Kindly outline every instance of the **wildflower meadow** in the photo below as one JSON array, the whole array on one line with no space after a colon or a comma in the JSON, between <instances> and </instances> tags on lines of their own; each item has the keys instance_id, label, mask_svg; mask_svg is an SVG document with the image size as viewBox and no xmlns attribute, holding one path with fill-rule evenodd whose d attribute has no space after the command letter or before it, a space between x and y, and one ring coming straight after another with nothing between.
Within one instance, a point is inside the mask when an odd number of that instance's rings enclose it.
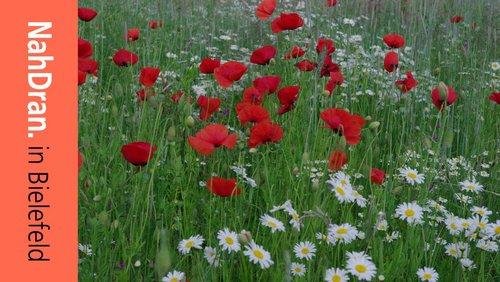
<instances>
[{"instance_id":1,"label":"wildflower meadow","mask_svg":"<svg viewBox=\"0 0 500 282\"><path fill-rule=\"evenodd\" d=\"M85 281L500 281L500 166L500 31L500 2L491 0L171 0L79 0L78 54L79 130L79 280Z\"/></svg>"}]
</instances>

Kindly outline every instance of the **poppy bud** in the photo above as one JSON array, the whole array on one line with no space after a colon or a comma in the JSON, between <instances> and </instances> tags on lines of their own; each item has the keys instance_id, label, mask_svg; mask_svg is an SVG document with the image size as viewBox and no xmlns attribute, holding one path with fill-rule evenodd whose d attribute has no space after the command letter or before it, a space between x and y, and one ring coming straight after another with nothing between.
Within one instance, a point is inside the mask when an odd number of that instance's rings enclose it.
<instances>
[{"instance_id":1,"label":"poppy bud","mask_svg":"<svg viewBox=\"0 0 500 282\"><path fill-rule=\"evenodd\" d=\"M168 128L167 135L167 140L171 141L175 139L176 135L176 133L175 126L172 126Z\"/></svg>"},{"instance_id":2,"label":"poppy bud","mask_svg":"<svg viewBox=\"0 0 500 282\"><path fill-rule=\"evenodd\" d=\"M369 126L370 129L375 129L379 127L380 126L380 122L376 121L374 121L370 123Z\"/></svg>"},{"instance_id":3,"label":"poppy bud","mask_svg":"<svg viewBox=\"0 0 500 282\"><path fill-rule=\"evenodd\" d=\"M249 153L257 153L257 148L250 148L249 151Z\"/></svg>"},{"instance_id":4,"label":"poppy bud","mask_svg":"<svg viewBox=\"0 0 500 282\"><path fill-rule=\"evenodd\" d=\"M99 202L102 198L103 197L99 195L96 195L96 197L95 195L93 199L95 202Z\"/></svg>"},{"instance_id":5,"label":"poppy bud","mask_svg":"<svg viewBox=\"0 0 500 282\"><path fill-rule=\"evenodd\" d=\"M238 143L238 149L242 150L243 149L245 148L245 144L243 143Z\"/></svg>"},{"instance_id":6,"label":"poppy bud","mask_svg":"<svg viewBox=\"0 0 500 282\"><path fill-rule=\"evenodd\" d=\"M446 101L448 96L448 88L444 82L440 82L438 86L438 88L439 94L443 101Z\"/></svg>"},{"instance_id":7,"label":"poppy bud","mask_svg":"<svg viewBox=\"0 0 500 282\"><path fill-rule=\"evenodd\" d=\"M116 83L115 86L114 91L114 95L115 97L119 97L123 96L123 89L120 83Z\"/></svg>"},{"instance_id":8,"label":"poppy bud","mask_svg":"<svg viewBox=\"0 0 500 282\"><path fill-rule=\"evenodd\" d=\"M424 138L423 143L425 148L430 149L432 148L432 141L428 138Z\"/></svg>"},{"instance_id":9,"label":"poppy bud","mask_svg":"<svg viewBox=\"0 0 500 282\"><path fill-rule=\"evenodd\" d=\"M297 176L299 172L299 170L297 166L294 167L292 172L294 176Z\"/></svg>"},{"instance_id":10,"label":"poppy bud","mask_svg":"<svg viewBox=\"0 0 500 282\"><path fill-rule=\"evenodd\" d=\"M273 58L271 58L269 62L270 65L275 65L276 64L276 60Z\"/></svg>"},{"instance_id":11,"label":"poppy bud","mask_svg":"<svg viewBox=\"0 0 500 282\"><path fill-rule=\"evenodd\" d=\"M341 149L345 151L345 149L347 145L347 141L345 137L346 136L341 136L339 140L339 145Z\"/></svg>"},{"instance_id":12,"label":"poppy bud","mask_svg":"<svg viewBox=\"0 0 500 282\"><path fill-rule=\"evenodd\" d=\"M396 194L398 194L402 192L402 188L403 187L399 186L395 188L394 187L393 192Z\"/></svg>"},{"instance_id":13,"label":"poppy bud","mask_svg":"<svg viewBox=\"0 0 500 282\"><path fill-rule=\"evenodd\" d=\"M444 146L447 147L451 147L452 143L453 143L454 133L452 129L450 128L445 132L444 141Z\"/></svg>"},{"instance_id":14,"label":"poppy bud","mask_svg":"<svg viewBox=\"0 0 500 282\"><path fill-rule=\"evenodd\" d=\"M113 104L111 108L111 112L113 117L117 118L118 116L118 110L117 106Z\"/></svg>"},{"instance_id":15,"label":"poppy bud","mask_svg":"<svg viewBox=\"0 0 500 282\"><path fill-rule=\"evenodd\" d=\"M310 158L310 154L308 152L304 152L302 156L302 162L304 163L308 162Z\"/></svg>"},{"instance_id":16,"label":"poppy bud","mask_svg":"<svg viewBox=\"0 0 500 282\"><path fill-rule=\"evenodd\" d=\"M91 182L91 181L87 179L85 182L85 187L88 188L90 187L92 183Z\"/></svg>"},{"instance_id":17,"label":"poppy bud","mask_svg":"<svg viewBox=\"0 0 500 282\"><path fill-rule=\"evenodd\" d=\"M434 74L437 76L440 74L441 70L438 66L434 71Z\"/></svg>"},{"instance_id":18,"label":"poppy bud","mask_svg":"<svg viewBox=\"0 0 500 282\"><path fill-rule=\"evenodd\" d=\"M317 191L320 185L319 184L319 180L315 179L312 181L312 190L316 191L316 189Z\"/></svg>"},{"instance_id":19,"label":"poppy bud","mask_svg":"<svg viewBox=\"0 0 500 282\"><path fill-rule=\"evenodd\" d=\"M134 267L140 267L141 265L141 264L140 260L138 260L134 263Z\"/></svg>"},{"instance_id":20,"label":"poppy bud","mask_svg":"<svg viewBox=\"0 0 500 282\"><path fill-rule=\"evenodd\" d=\"M111 224L111 228L113 229L117 229L119 226L119 221L115 219Z\"/></svg>"},{"instance_id":21,"label":"poppy bud","mask_svg":"<svg viewBox=\"0 0 500 282\"><path fill-rule=\"evenodd\" d=\"M242 230L237 236L239 243L245 245L252 241L252 236L250 232L245 230Z\"/></svg>"},{"instance_id":22,"label":"poppy bud","mask_svg":"<svg viewBox=\"0 0 500 282\"><path fill-rule=\"evenodd\" d=\"M368 115L368 116L365 117L366 122L367 121L371 121L372 119L372 117Z\"/></svg>"},{"instance_id":23,"label":"poppy bud","mask_svg":"<svg viewBox=\"0 0 500 282\"><path fill-rule=\"evenodd\" d=\"M155 266L158 276L161 277L165 275L170 268L171 266L171 260L170 255L167 244L166 232L165 228L160 231L160 249L157 254L156 257L155 262Z\"/></svg>"},{"instance_id":24,"label":"poppy bud","mask_svg":"<svg viewBox=\"0 0 500 282\"><path fill-rule=\"evenodd\" d=\"M107 95L105 98L107 101L111 101L113 98L111 95Z\"/></svg>"},{"instance_id":25,"label":"poppy bud","mask_svg":"<svg viewBox=\"0 0 500 282\"><path fill-rule=\"evenodd\" d=\"M192 116L188 116L185 121L185 125L189 128L191 128L195 125L195 121L193 117Z\"/></svg>"},{"instance_id":26,"label":"poppy bud","mask_svg":"<svg viewBox=\"0 0 500 282\"><path fill-rule=\"evenodd\" d=\"M99 223L106 226L107 224L108 226L109 220L108 213L105 211L103 211L99 213L98 217Z\"/></svg>"},{"instance_id":27,"label":"poppy bud","mask_svg":"<svg viewBox=\"0 0 500 282\"><path fill-rule=\"evenodd\" d=\"M325 97L329 97L330 96L330 92L328 90L324 90L322 93L322 96Z\"/></svg>"}]
</instances>

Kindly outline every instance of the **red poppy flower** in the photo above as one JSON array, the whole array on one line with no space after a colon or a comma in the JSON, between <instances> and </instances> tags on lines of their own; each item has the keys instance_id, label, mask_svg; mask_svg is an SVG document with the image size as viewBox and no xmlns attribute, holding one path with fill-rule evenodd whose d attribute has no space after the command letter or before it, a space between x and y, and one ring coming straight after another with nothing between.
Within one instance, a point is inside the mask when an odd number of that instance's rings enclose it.
<instances>
[{"instance_id":1,"label":"red poppy flower","mask_svg":"<svg viewBox=\"0 0 500 282\"><path fill-rule=\"evenodd\" d=\"M347 163L347 156L345 153L341 151L335 150L331 156L330 157L330 162L329 169L332 170L338 170Z\"/></svg>"},{"instance_id":2,"label":"red poppy flower","mask_svg":"<svg viewBox=\"0 0 500 282\"><path fill-rule=\"evenodd\" d=\"M231 61L225 63L218 67L214 69L214 74L215 78L219 85L223 88L228 88L232 86L234 82L240 80L248 68L244 64L237 62Z\"/></svg>"},{"instance_id":3,"label":"red poppy flower","mask_svg":"<svg viewBox=\"0 0 500 282\"><path fill-rule=\"evenodd\" d=\"M152 146L149 142L133 142L122 146L121 151L124 158L130 163L136 166L145 166L148 162L148 161L152 159L154 154L156 150L156 146Z\"/></svg>"},{"instance_id":4,"label":"red poppy flower","mask_svg":"<svg viewBox=\"0 0 500 282\"><path fill-rule=\"evenodd\" d=\"M84 84L86 80L87 72L86 72L79 70L78 71L78 85L80 85Z\"/></svg>"},{"instance_id":5,"label":"red poppy flower","mask_svg":"<svg viewBox=\"0 0 500 282\"><path fill-rule=\"evenodd\" d=\"M397 34L389 34L385 36L384 37L383 39L386 45L391 48L400 48L404 46L405 42L404 38L401 36Z\"/></svg>"},{"instance_id":6,"label":"red poppy flower","mask_svg":"<svg viewBox=\"0 0 500 282\"><path fill-rule=\"evenodd\" d=\"M174 103L178 104L181 100L184 94L184 92L183 91L179 91L176 93L172 94L171 99ZM188 99L190 104L194 103L193 102L193 101L192 97L188 97L187 99Z\"/></svg>"},{"instance_id":7,"label":"red poppy flower","mask_svg":"<svg viewBox=\"0 0 500 282\"><path fill-rule=\"evenodd\" d=\"M344 110L336 108L331 108L324 111L320 114L320 118L328 124L328 126L323 126L323 128L330 128L336 133L340 135L345 137L346 141L349 145L356 145L361 140L360 135L362 127L366 124L364 118L356 114L352 115L348 112Z\"/></svg>"},{"instance_id":8,"label":"red poppy flower","mask_svg":"<svg viewBox=\"0 0 500 282\"><path fill-rule=\"evenodd\" d=\"M127 36L127 40L128 42L138 40L140 35L140 30L136 28L132 28L128 30Z\"/></svg>"},{"instance_id":9,"label":"red poppy flower","mask_svg":"<svg viewBox=\"0 0 500 282\"><path fill-rule=\"evenodd\" d=\"M78 8L78 16L80 20L88 22L95 18L96 15L97 17L97 13L95 10L88 8Z\"/></svg>"},{"instance_id":10,"label":"red poppy flower","mask_svg":"<svg viewBox=\"0 0 500 282\"><path fill-rule=\"evenodd\" d=\"M284 59L297 58L302 57L305 53L305 52L302 48L298 46L295 46L291 49L293 50L289 53L284 55Z\"/></svg>"},{"instance_id":11,"label":"red poppy flower","mask_svg":"<svg viewBox=\"0 0 500 282\"><path fill-rule=\"evenodd\" d=\"M146 101L152 96L156 96L156 92L149 88L144 88L136 92L137 100L138 105L139 103L140 105L142 101Z\"/></svg>"},{"instance_id":12,"label":"red poppy flower","mask_svg":"<svg viewBox=\"0 0 500 282\"><path fill-rule=\"evenodd\" d=\"M298 95L300 90L300 86L287 86L282 88L278 91L278 98L280 102L281 106L282 107L278 110L278 114L281 115L295 108L294 102L298 99Z\"/></svg>"},{"instance_id":13,"label":"red poppy flower","mask_svg":"<svg viewBox=\"0 0 500 282\"><path fill-rule=\"evenodd\" d=\"M207 182L207 189L213 193L214 194L222 197L239 196L241 192L240 188L236 187L236 179L234 178L227 180L223 178L219 177L213 177L215 178L210 178Z\"/></svg>"},{"instance_id":14,"label":"red poppy flower","mask_svg":"<svg viewBox=\"0 0 500 282\"><path fill-rule=\"evenodd\" d=\"M385 176L385 172L381 170L375 168L371 168L370 173L370 178L371 182L372 182L379 185L383 184Z\"/></svg>"},{"instance_id":15,"label":"red poppy flower","mask_svg":"<svg viewBox=\"0 0 500 282\"><path fill-rule=\"evenodd\" d=\"M93 55L93 48L91 43L89 41L79 38L78 39L78 57L81 58L87 58Z\"/></svg>"},{"instance_id":16,"label":"red poppy flower","mask_svg":"<svg viewBox=\"0 0 500 282\"><path fill-rule=\"evenodd\" d=\"M398 56L396 52L390 51L392 52L387 53L384 59L384 67L386 71L391 72L395 71L397 68L399 63L398 58Z\"/></svg>"},{"instance_id":17,"label":"red poppy flower","mask_svg":"<svg viewBox=\"0 0 500 282\"><path fill-rule=\"evenodd\" d=\"M141 68L141 74L140 72L139 82L142 84L147 87L152 87L157 79L158 76L160 72L160 68L147 67L145 68Z\"/></svg>"},{"instance_id":18,"label":"red poppy flower","mask_svg":"<svg viewBox=\"0 0 500 282\"><path fill-rule=\"evenodd\" d=\"M253 82L253 86L257 89L263 94L271 94L275 92L278 87L281 80L281 76L263 76L265 77L256 78Z\"/></svg>"},{"instance_id":19,"label":"red poppy flower","mask_svg":"<svg viewBox=\"0 0 500 282\"><path fill-rule=\"evenodd\" d=\"M332 40L321 38L319 38L316 46L316 50L318 54L324 52L326 52L326 56L327 56L334 52L336 49Z\"/></svg>"},{"instance_id":20,"label":"red poppy flower","mask_svg":"<svg viewBox=\"0 0 500 282\"><path fill-rule=\"evenodd\" d=\"M245 90L243 94L243 101L248 103L257 104L261 104L263 103L263 99L264 93L254 87L250 87L246 89Z\"/></svg>"},{"instance_id":21,"label":"red poppy flower","mask_svg":"<svg viewBox=\"0 0 500 282\"><path fill-rule=\"evenodd\" d=\"M414 79L412 73L410 72L406 72L407 78L403 79L405 80L400 80L395 82L395 85L400 86L402 86L401 89L402 92L405 93L407 92L418 85L418 81Z\"/></svg>"},{"instance_id":22,"label":"red poppy flower","mask_svg":"<svg viewBox=\"0 0 500 282\"><path fill-rule=\"evenodd\" d=\"M436 108L441 111L448 106L452 105L456 100L457 97L455 92L454 91L451 87L447 86L447 91L445 90L441 91L443 92L442 94L438 87L434 88L431 95L432 101ZM443 93L446 92L448 93Z\"/></svg>"},{"instance_id":23,"label":"red poppy flower","mask_svg":"<svg viewBox=\"0 0 500 282\"><path fill-rule=\"evenodd\" d=\"M320 77L324 77L330 75L331 72L338 72L340 71L338 65L332 62L331 58L330 56L326 56L323 63L322 68L320 72Z\"/></svg>"},{"instance_id":24,"label":"red poppy flower","mask_svg":"<svg viewBox=\"0 0 500 282\"><path fill-rule=\"evenodd\" d=\"M90 59L83 58L79 58L78 61L78 70L84 72L88 74L93 74L94 76L98 76L97 69L98 69L98 65L97 61Z\"/></svg>"},{"instance_id":25,"label":"red poppy flower","mask_svg":"<svg viewBox=\"0 0 500 282\"><path fill-rule=\"evenodd\" d=\"M210 74L214 72L214 69L219 67L221 59L215 59L207 58L203 58L201 63L199 67L200 72L206 74Z\"/></svg>"},{"instance_id":26,"label":"red poppy flower","mask_svg":"<svg viewBox=\"0 0 500 282\"><path fill-rule=\"evenodd\" d=\"M255 64L262 65L268 64L272 58L274 58L276 54L276 50L275 47L271 46L265 46L260 48L253 51L251 56L250 58L250 62Z\"/></svg>"},{"instance_id":27,"label":"red poppy flower","mask_svg":"<svg viewBox=\"0 0 500 282\"><path fill-rule=\"evenodd\" d=\"M288 14L284 13L281 13L279 17L273 20L271 24L271 28L273 33L278 33L285 30L294 30L301 27L304 23L303 19L296 13L292 13Z\"/></svg>"},{"instance_id":28,"label":"red poppy flower","mask_svg":"<svg viewBox=\"0 0 500 282\"><path fill-rule=\"evenodd\" d=\"M451 18L450 19L450 23L459 23L461 22L463 18L460 16L455 16Z\"/></svg>"},{"instance_id":29,"label":"red poppy flower","mask_svg":"<svg viewBox=\"0 0 500 282\"><path fill-rule=\"evenodd\" d=\"M209 98L205 96L201 95L203 96L199 96L197 101L199 106L201 107L200 119L204 121L208 120L213 112L218 111L221 103L221 99L219 98Z\"/></svg>"},{"instance_id":30,"label":"red poppy flower","mask_svg":"<svg viewBox=\"0 0 500 282\"><path fill-rule=\"evenodd\" d=\"M245 102L241 102L236 105L236 109L237 115L243 127L245 127L246 123L251 122L259 123L265 121L269 121L270 117L268 111L264 107Z\"/></svg>"},{"instance_id":31,"label":"red poppy flower","mask_svg":"<svg viewBox=\"0 0 500 282\"><path fill-rule=\"evenodd\" d=\"M327 6L330 7L337 5L337 0L327 0Z\"/></svg>"},{"instance_id":32,"label":"red poppy flower","mask_svg":"<svg viewBox=\"0 0 500 282\"><path fill-rule=\"evenodd\" d=\"M162 27L163 26L163 22L161 21L150 21L149 24L150 28L155 29L158 27Z\"/></svg>"},{"instance_id":33,"label":"red poppy flower","mask_svg":"<svg viewBox=\"0 0 500 282\"><path fill-rule=\"evenodd\" d=\"M496 103L496 104L500 104L500 92L494 92L487 98L490 100Z\"/></svg>"},{"instance_id":34,"label":"red poppy flower","mask_svg":"<svg viewBox=\"0 0 500 282\"><path fill-rule=\"evenodd\" d=\"M300 71L311 71L315 69L317 65L317 63L313 63L306 59L298 63L294 64Z\"/></svg>"},{"instance_id":35,"label":"red poppy flower","mask_svg":"<svg viewBox=\"0 0 500 282\"><path fill-rule=\"evenodd\" d=\"M341 72L339 71L335 72L330 72L330 78L325 87L325 91L326 90L330 93L329 96L331 96L333 91L336 87L338 85L342 85L343 81L344 83L344 78Z\"/></svg>"},{"instance_id":36,"label":"red poppy flower","mask_svg":"<svg viewBox=\"0 0 500 282\"><path fill-rule=\"evenodd\" d=\"M263 0L258 6L255 13L256 13L256 16L261 20L265 20L269 18L271 16L275 9L276 3L278 1L274 0Z\"/></svg>"},{"instance_id":37,"label":"red poppy flower","mask_svg":"<svg viewBox=\"0 0 500 282\"><path fill-rule=\"evenodd\" d=\"M114 63L118 66L125 66L125 67L136 64L138 62L138 58L136 54L132 52L128 51L124 49L121 49L117 51L113 57L113 59Z\"/></svg>"},{"instance_id":38,"label":"red poppy flower","mask_svg":"<svg viewBox=\"0 0 500 282\"><path fill-rule=\"evenodd\" d=\"M251 134L248 140L248 144L250 148L254 148L262 144L266 144L271 142L276 143L283 137L283 130L277 123L271 122L262 122L253 126L250 130Z\"/></svg>"},{"instance_id":39,"label":"red poppy flower","mask_svg":"<svg viewBox=\"0 0 500 282\"><path fill-rule=\"evenodd\" d=\"M204 155L208 155L212 153L215 149L224 146L231 149L236 145L237 135L233 133L229 135L226 126L219 124L211 124L196 133L195 137L191 136L188 137L188 141L191 147L200 153Z\"/></svg>"}]
</instances>

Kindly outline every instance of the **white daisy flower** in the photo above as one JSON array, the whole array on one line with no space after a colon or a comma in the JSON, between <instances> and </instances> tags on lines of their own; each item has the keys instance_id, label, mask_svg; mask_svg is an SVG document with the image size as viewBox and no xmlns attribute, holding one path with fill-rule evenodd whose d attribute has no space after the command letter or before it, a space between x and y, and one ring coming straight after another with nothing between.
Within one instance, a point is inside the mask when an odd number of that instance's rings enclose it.
<instances>
[{"instance_id":1,"label":"white daisy flower","mask_svg":"<svg viewBox=\"0 0 500 282\"><path fill-rule=\"evenodd\" d=\"M206 246L204 250L204 255L209 264L216 267L219 266L220 263L219 258L217 255L216 249L211 247Z\"/></svg>"},{"instance_id":2,"label":"white daisy flower","mask_svg":"<svg viewBox=\"0 0 500 282\"><path fill-rule=\"evenodd\" d=\"M262 269L266 269L270 267L274 263L272 260L269 252L263 249L263 247L258 245L253 241L252 240L249 244L245 245L245 249L246 249L243 253L250 258L248 259L255 264L259 264Z\"/></svg>"},{"instance_id":3,"label":"white daisy flower","mask_svg":"<svg viewBox=\"0 0 500 282\"><path fill-rule=\"evenodd\" d=\"M464 258L460 259L460 260L462 267L462 269L467 270L471 270L476 268L476 266L472 260L468 258Z\"/></svg>"},{"instance_id":4,"label":"white daisy flower","mask_svg":"<svg viewBox=\"0 0 500 282\"><path fill-rule=\"evenodd\" d=\"M460 233L463 229L462 225L460 223L460 218L457 217L453 215L449 215L445 221L445 224L447 228L451 235L456 235Z\"/></svg>"},{"instance_id":5,"label":"white daisy flower","mask_svg":"<svg viewBox=\"0 0 500 282\"><path fill-rule=\"evenodd\" d=\"M473 192L477 194L478 193L484 190L483 186L477 182L476 181L475 179L472 179L472 181L466 180L459 182L460 186L463 191Z\"/></svg>"},{"instance_id":6,"label":"white daisy flower","mask_svg":"<svg viewBox=\"0 0 500 282\"><path fill-rule=\"evenodd\" d=\"M375 276L376 272L376 265L372 262L370 257L362 252L354 252L352 253L348 252L347 270L353 275L357 277L360 280L364 280L369 281Z\"/></svg>"},{"instance_id":7,"label":"white daisy flower","mask_svg":"<svg viewBox=\"0 0 500 282\"><path fill-rule=\"evenodd\" d=\"M300 259L302 259L311 260L315 255L316 249L314 244L308 241L304 241L306 242L301 242L296 244L294 247L294 252L296 257Z\"/></svg>"},{"instance_id":8,"label":"white daisy flower","mask_svg":"<svg viewBox=\"0 0 500 282\"><path fill-rule=\"evenodd\" d=\"M385 238L385 242L386 241L390 243L399 238L399 233L398 231L394 231L390 234L387 234Z\"/></svg>"},{"instance_id":9,"label":"white daisy flower","mask_svg":"<svg viewBox=\"0 0 500 282\"><path fill-rule=\"evenodd\" d=\"M500 220L498 220L494 223L487 224L486 228L486 232L487 236L494 238L500 238Z\"/></svg>"},{"instance_id":10,"label":"white daisy flower","mask_svg":"<svg viewBox=\"0 0 500 282\"><path fill-rule=\"evenodd\" d=\"M271 228L271 232L274 233L276 230L284 232L285 230L284 224L282 222L275 218L268 215L269 214L265 214L261 216L260 220L262 225L266 226Z\"/></svg>"},{"instance_id":11,"label":"white daisy flower","mask_svg":"<svg viewBox=\"0 0 500 282\"><path fill-rule=\"evenodd\" d=\"M438 281L439 276L437 272L436 272L434 268L426 267L425 267L417 270L417 275L421 280L422 281L427 281L434 282Z\"/></svg>"},{"instance_id":12,"label":"white daisy flower","mask_svg":"<svg viewBox=\"0 0 500 282\"><path fill-rule=\"evenodd\" d=\"M358 231L356 227L352 226L348 223L344 223L346 224L338 225L334 224L330 224L329 229L328 227L329 236L334 238L334 241L347 244L355 240L358 233Z\"/></svg>"},{"instance_id":13,"label":"white daisy flower","mask_svg":"<svg viewBox=\"0 0 500 282\"><path fill-rule=\"evenodd\" d=\"M422 224L423 222L422 218L423 216L423 208L421 207L417 204L413 202L411 203L403 203L398 206L396 210L396 216L403 220L406 220L408 223L413 224Z\"/></svg>"},{"instance_id":14,"label":"white daisy flower","mask_svg":"<svg viewBox=\"0 0 500 282\"><path fill-rule=\"evenodd\" d=\"M292 275L295 276L304 276L307 270L304 264L298 263L293 263L291 264L291 268L290 270Z\"/></svg>"},{"instance_id":15,"label":"white daisy flower","mask_svg":"<svg viewBox=\"0 0 500 282\"><path fill-rule=\"evenodd\" d=\"M362 207L366 207L367 202L366 198L363 197L358 191L354 190L353 191L353 195L355 199L358 206Z\"/></svg>"},{"instance_id":16,"label":"white daisy flower","mask_svg":"<svg viewBox=\"0 0 500 282\"><path fill-rule=\"evenodd\" d=\"M240 251L241 247L241 246L238 240L237 235L235 232L231 231L227 228L223 229L225 230L221 230L217 233L217 237L219 241L219 245L223 248L221 249L225 251L227 250L230 254L232 251L236 252Z\"/></svg>"},{"instance_id":17,"label":"white daisy flower","mask_svg":"<svg viewBox=\"0 0 500 282\"><path fill-rule=\"evenodd\" d=\"M349 275L348 277L348 272L345 270L337 268L328 268L326 272L325 279L323 280L330 282L344 282L350 280Z\"/></svg>"},{"instance_id":18,"label":"white daisy flower","mask_svg":"<svg viewBox=\"0 0 500 282\"><path fill-rule=\"evenodd\" d=\"M91 244L88 244L84 245L80 243L78 245L79 252L80 251L86 255L89 256L91 256L93 253Z\"/></svg>"},{"instance_id":19,"label":"white daisy flower","mask_svg":"<svg viewBox=\"0 0 500 282\"><path fill-rule=\"evenodd\" d=\"M350 203L354 201L355 200L355 196L354 196L352 187L349 185L343 185L340 181L331 179L326 182L331 186L331 189L335 194L340 203L346 202Z\"/></svg>"},{"instance_id":20,"label":"white daisy flower","mask_svg":"<svg viewBox=\"0 0 500 282\"><path fill-rule=\"evenodd\" d=\"M417 170L406 167L399 169L400 175L402 177L411 185L413 186L416 184L421 184L423 183L425 178L423 174L419 174Z\"/></svg>"},{"instance_id":21,"label":"white daisy flower","mask_svg":"<svg viewBox=\"0 0 500 282\"><path fill-rule=\"evenodd\" d=\"M386 231L388 228L388 224L387 220L383 219L384 220L380 220L376 225L375 228L380 231Z\"/></svg>"},{"instance_id":22,"label":"white daisy flower","mask_svg":"<svg viewBox=\"0 0 500 282\"><path fill-rule=\"evenodd\" d=\"M491 65L492 70L495 71L499 70L500 68L500 63L498 62L492 62Z\"/></svg>"},{"instance_id":23,"label":"white daisy flower","mask_svg":"<svg viewBox=\"0 0 500 282\"><path fill-rule=\"evenodd\" d=\"M194 235L196 236L192 236L188 239L182 240L178 245L178 251L183 254L186 254L190 252L192 248L200 249L203 247L201 247L204 242L203 236L199 235Z\"/></svg>"},{"instance_id":24,"label":"white daisy flower","mask_svg":"<svg viewBox=\"0 0 500 282\"><path fill-rule=\"evenodd\" d=\"M462 256L461 251L458 245L453 243L452 243L445 245L445 253L450 256L457 258L459 258Z\"/></svg>"},{"instance_id":25,"label":"white daisy flower","mask_svg":"<svg viewBox=\"0 0 500 282\"><path fill-rule=\"evenodd\" d=\"M175 270L173 271L168 273L167 276L166 276L162 278L162 282L178 282L185 281L185 274L182 272L180 272Z\"/></svg>"}]
</instances>

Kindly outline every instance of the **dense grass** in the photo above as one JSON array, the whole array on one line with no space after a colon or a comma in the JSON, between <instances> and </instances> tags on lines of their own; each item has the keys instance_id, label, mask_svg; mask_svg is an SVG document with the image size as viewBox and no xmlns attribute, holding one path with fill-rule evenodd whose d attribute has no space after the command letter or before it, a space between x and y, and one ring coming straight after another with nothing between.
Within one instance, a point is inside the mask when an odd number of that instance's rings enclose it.
<instances>
[{"instance_id":1,"label":"dense grass","mask_svg":"<svg viewBox=\"0 0 500 282\"><path fill-rule=\"evenodd\" d=\"M498 221L500 171L498 167L500 140L500 108L486 98L498 88L500 70L493 71L490 63L499 61L499 2L482 0L472 1L343 1L336 7L326 9L324 1L280 1L273 17L282 12L297 12L308 21L301 29L270 37L269 21L258 21L254 14L256 1L85 1L78 6L96 9L99 14L92 22L80 22L79 36L94 44L93 58L99 62L99 77L96 83L88 82L79 88L79 146L85 161L79 176L79 243L92 246L93 255L80 254L79 275L81 281L159 281L168 272L175 270L185 272L189 281L287 281L289 260L304 263L308 269L304 278L294 277L299 281L322 281L329 267L345 268L346 251L366 251L377 267L377 276L383 275L386 281L417 281L417 269L427 266L437 270L441 281L499 281L499 252L487 252L476 247L476 242L463 233L451 237L443 222L431 227L433 211L426 212L424 225L411 225L393 216L398 204L415 201L426 208L428 200L447 199L446 209L458 217L469 219L471 206L486 207L492 211L488 222ZM234 110L244 89L252 84L252 80L263 75L281 75L281 86L297 85L301 87L296 109L282 116L276 114L279 103L276 97L269 96L263 105L286 133L280 143L261 146L251 153L246 144L248 129L242 129ZM351 182L369 202L366 207L339 202L328 186L328 158L333 150L343 148L341 139L322 127L319 112L331 107L344 108L367 119L360 144L345 149L349 160L344 171L351 176ZM299 72L291 62L280 59L294 46L309 43L307 59L321 61L314 48L319 35L333 39L338 50L332 56L344 75L346 83L335 90L331 98L322 95L327 80L315 72ZM274 263L270 269L261 269L240 252L228 254L218 247L217 232L226 227L234 231L249 230L256 242L270 252ZM233 150L222 149L205 158L190 147L186 139L209 123L226 124L242 137ZM244 60L249 69L243 79L227 90L221 90L212 77L198 74L199 59L210 56L231 60ZM221 112L229 108L229 114L215 114L207 123L199 120L197 103L172 104L170 96L180 90L196 98L192 85L199 85L208 80L206 96L222 98ZM239 197L223 198L213 195L202 184L214 174L225 178L237 178L232 165L246 165L247 174L258 184L254 189L240 177L237 184L243 191ZM333 246L318 242L314 234L327 231L329 223L349 223L365 233L365 239ZM134 93L141 88L137 78L141 67L148 66L175 73L155 84L158 96L138 106ZM388 52L381 38L388 33L402 34L410 48L400 50L399 73L386 73L383 68L383 59L372 46L379 46L382 53ZM135 141L146 141L158 146L154 158L140 172L125 161L120 152L122 145ZM203 235L207 246L216 247L221 259L220 267L210 266L199 249L183 255L177 251L177 243L195 234ZM469 257L478 267L471 270L463 270L458 259L448 256L437 238L452 242L469 242ZM441 81L452 87L458 94L457 102L441 113L431 104L431 91ZM475 171L488 171L489 177L475 176L486 190L477 195L464 193L472 197L472 204L462 204L454 195L460 192L459 182L470 178ZM264 66L252 65L247 61L251 51L264 45L274 45L278 51L275 64ZM304 225L299 233L288 224L290 218L283 212L269 213L270 209L291 199L293 207L303 218ZM126 68L115 66L110 57L122 47L139 55L139 64ZM293 245L303 241L315 242L317 253L311 261L295 259ZM397 176L404 165L425 174L425 182L412 188ZM411 70L420 84L408 93L402 93L393 83ZM286 232L273 232L260 224L259 217L267 213L285 222ZM383 212L391 230L400 232L400 238L391 243L384 241L386 232L373 229ZM366 176L372 166L388 173L382 186L372 184ZM124 31L133 27L142 29L140 39L129 44L123 38ZM459 156L469 163L454 171L448 161ZM155 30L148 28L149 20L163 20L164 26ZM450 24L449 18L455 15L464 16L462 23ZM191 115L196 124L190 128L184 121ZM367 126L374 121L380 122L380 127L371 129ZM313 168L325 175L310 177ZM344 18L356 20L354 25L346 24ZM232 50L231 44L250 51ZM421 157L408 157L408 150ZM230 40L221 40L220 35L228 35ZM360 34L361 41L349 37ZM176 54L177 58L169 58L166 53ZM218 47L210 52L206 47Z\"/></svg>"}]
</instances>

